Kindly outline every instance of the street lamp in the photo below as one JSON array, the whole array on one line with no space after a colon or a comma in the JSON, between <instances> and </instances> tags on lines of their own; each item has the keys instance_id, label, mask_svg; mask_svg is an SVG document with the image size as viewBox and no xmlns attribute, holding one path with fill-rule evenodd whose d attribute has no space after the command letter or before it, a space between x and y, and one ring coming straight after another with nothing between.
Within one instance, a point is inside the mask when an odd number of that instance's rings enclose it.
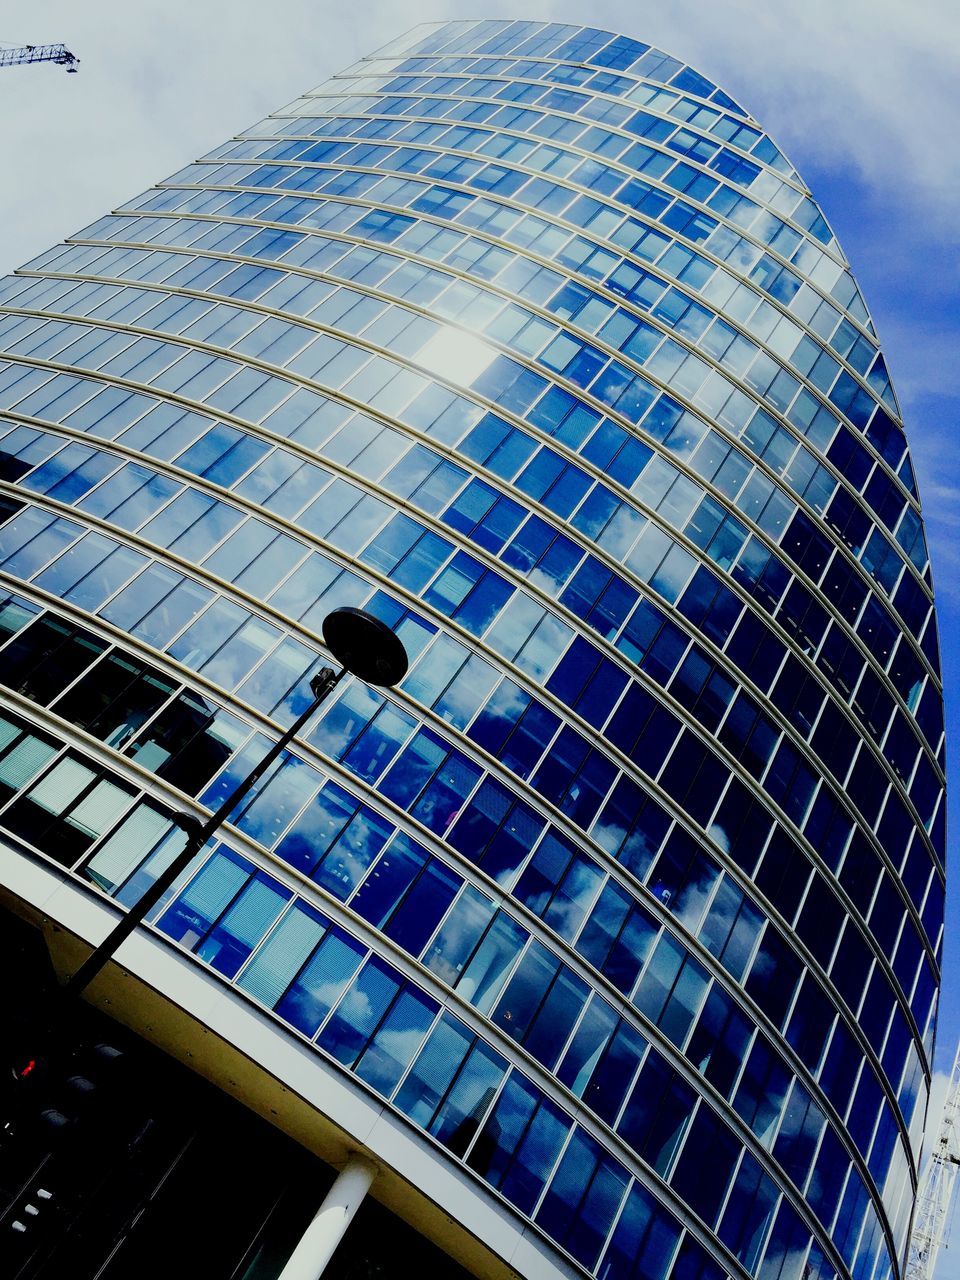
<instances>
[{"instance_id":1,"label":"street lamp","mask_svg":"<svg viewBox=\"0 0 960 1280\"><path fill-rule=\"evenodd\" d=\"M325 666L309 681L313 700L253 769L205 820L190 814L179 814L174 821L187 833L187 842L182 850L60 989L65 1000L81 994L189 863L286 747L341 679L348 673L369 684L385 687L395 686L407 672L408 660L403 644L393 631L377 618L357 608L343 607L332 611L323 622L322 632L325 644L342 668L338 671Z\"/></svg>"}]
</instances>

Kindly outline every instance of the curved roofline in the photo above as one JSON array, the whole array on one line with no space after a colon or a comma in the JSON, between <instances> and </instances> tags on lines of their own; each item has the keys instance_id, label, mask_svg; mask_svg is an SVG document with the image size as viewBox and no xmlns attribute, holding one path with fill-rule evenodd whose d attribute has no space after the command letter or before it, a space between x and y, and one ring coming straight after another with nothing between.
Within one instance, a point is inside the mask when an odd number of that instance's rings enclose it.
<instances>
[{"instance_id":1,"label":"curved roofline","mask_svg":"<svg viewBox=\"0 0 960 1280\"><path fill-rule=\"evenodd\" d=\"M670 78L661 82L666 86L686 70L710 86L712 92L718 92L726 100L723 105L743 116L745 121L762 128L759 121L712 79L697 68L667 50L626 33L584 25L548 22L540 19L464 17L432 22L420 22L399 37L369 54L368 59L383 56L391 51L401 54L403 45L416 33L456 26L466 27L479 25L507 27L519 22L536 23L542 27L571 32L590 32L609 37L608 43L615 40L629 41L644 48L637 59L651 53L666 58L678 64ZM711 98L690 87L674 86L684 92L699 97L707 104Z\"/></svg>"},{"instance_id":2,"label":"curved roofline","mask_svg":"<svg viewBox=\"0 0 960 1280\"><path fill-rule=\"evenodd\" d=\"M744 122L757 128L782 155L816 207L830 231L846 270L852 275L852 266L831 223L797 167L766 130L759 120L707 75L667 50L622 32L565 22L552 22L530 18L486 18L473 16L419 23L388 43L365 56L364 61L386 56L398 56L406 52L415 35L457 26L465 28L480 25L506 28L522 22L557 31L576 32L589 32L608 37L606 44L599 46L598 52L612 41L619 40L628 41L642 48L630 68L611 68L661 83L673 91L697 97L707 106L729 110L742 117ZM676 66L669 78L662 81L634 65L649 54L670 59ZM688 85L673 83L686 72L710 87L710 97ZM876 326L866 301L860 293L861 299L875 336ZM722 100L715 100L712 94L718 94Z\"/></svg>"}]
</instances>

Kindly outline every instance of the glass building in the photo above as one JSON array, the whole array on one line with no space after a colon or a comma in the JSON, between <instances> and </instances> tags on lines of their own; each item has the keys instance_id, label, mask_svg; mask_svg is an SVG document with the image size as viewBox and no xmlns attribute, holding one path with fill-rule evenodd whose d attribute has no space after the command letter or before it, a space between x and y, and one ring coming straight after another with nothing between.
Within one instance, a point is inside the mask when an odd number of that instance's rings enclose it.
<instances>
[{"instance_id":1,"label":"glass building","mask_svg":"<svg viewBox=\"0 0 960 1280\"><path fill-rule=\"evenodd\" d=\"M308 679L326 660L320 623L334 606L359 605L394 627L412 659L408 677L390 694L347 679L94 988L94 997L334 1164L353 1147L378 1162L376 1193L477 1275L614 1280L892 1280L902 1274L930 1076L943 909L943 718L930 569L901 415L867 307L828 223L791 164L745 110L701 74L645 43L589 28L497 20L420 27L38 258L2 283L0 329L0 628L0 817L6 897L47 931L67 968L155 878L184 838L171 815L214 807L309 701Z\"/></svg>"}]
</instances>

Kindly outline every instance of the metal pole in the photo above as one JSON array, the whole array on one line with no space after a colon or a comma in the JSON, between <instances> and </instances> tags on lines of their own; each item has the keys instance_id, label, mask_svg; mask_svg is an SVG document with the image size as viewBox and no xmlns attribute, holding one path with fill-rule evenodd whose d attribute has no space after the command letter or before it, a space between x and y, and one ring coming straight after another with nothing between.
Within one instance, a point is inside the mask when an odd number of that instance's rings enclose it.
<instances>
[{"instance_id":1,"label":"metal pole","mask_svg":"<svg viewBox=\"0 0 960 1280\"><path fill-rule=\"evenodd\" d=\"M321 703L347 672L346 667L337 672L325 666L310 682L314 700L284 733L248 775L243 779L206 820L190 815L179 815L175 820L187 833L187 843L181 851L60 989L61 998L67 1001L79 995L108 962L125 939L132 933L179 875L306 723Z\"/></svg>"},{"instance_id":2,"label":"metal pole","mask_svg":"<svg viewBox=\"0 0 960 1280\"><path fill-rule=\"evenodd\" d=\"M319 1280L377 1174L377 1167L361 1154L352 1154L339 1174L280 1274L277 1280Z\"/></svg>"}]
</instances>

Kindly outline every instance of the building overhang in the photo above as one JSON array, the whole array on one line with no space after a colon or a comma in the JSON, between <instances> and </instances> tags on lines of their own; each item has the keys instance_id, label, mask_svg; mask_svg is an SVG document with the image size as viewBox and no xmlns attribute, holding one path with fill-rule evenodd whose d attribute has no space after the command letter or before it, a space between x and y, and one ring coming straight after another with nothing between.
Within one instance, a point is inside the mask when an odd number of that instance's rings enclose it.
<instances>
[{"instance_id":1,"label":"building overhang","mask_svg":"<svg viewBox=\"0 0 960 1280\"><path fill-rule=\"evenodd\" d=\"M86 991L83 998L244 1104L336 1169L358 1151L372 1159L380 1171L369 1193L475 1275L486 1280L511 1280L534 1275L540 1280L570 1280L581 1275L481 1183L445 1157L440 1149L373 1095L360 1088L314 1050L213 974L149 929L141 928L124 942L115 961L109 962ZM59 978L71 974L118 920L119 909L59 869L0 842L0 902L41 931Z\"/></svg>"}]
</instances>

